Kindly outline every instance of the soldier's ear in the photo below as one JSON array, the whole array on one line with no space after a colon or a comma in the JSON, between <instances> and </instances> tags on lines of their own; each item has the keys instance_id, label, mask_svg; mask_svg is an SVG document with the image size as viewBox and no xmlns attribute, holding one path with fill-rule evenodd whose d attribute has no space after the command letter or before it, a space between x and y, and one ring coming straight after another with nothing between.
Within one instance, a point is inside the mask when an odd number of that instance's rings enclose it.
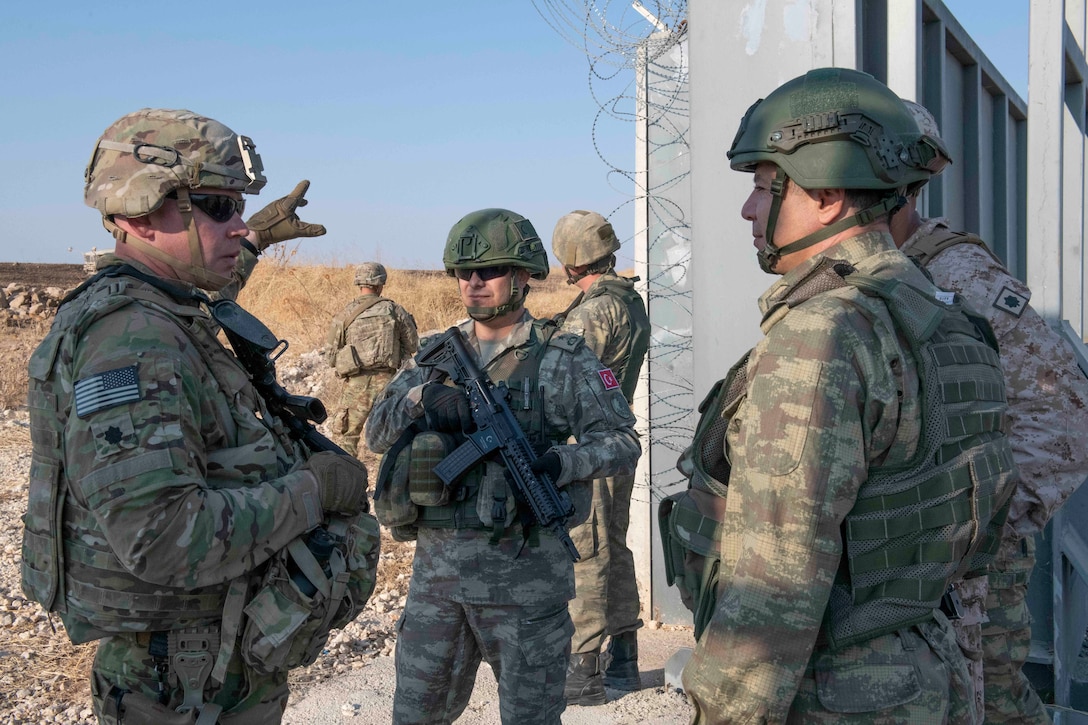
<instances>
[{"instance_id":1,"label":"soldier's ear","mask_svg":"<svg viewBox=\"0 0 1088 725\"><path fill-rule=\"evenodd\" d=\"M127 233L146 241L154 241L155 229L151 222L149 215L137 217L127 217L119 215L115 215L113 219L114 224Z\"/></svg>"}]
</instances>

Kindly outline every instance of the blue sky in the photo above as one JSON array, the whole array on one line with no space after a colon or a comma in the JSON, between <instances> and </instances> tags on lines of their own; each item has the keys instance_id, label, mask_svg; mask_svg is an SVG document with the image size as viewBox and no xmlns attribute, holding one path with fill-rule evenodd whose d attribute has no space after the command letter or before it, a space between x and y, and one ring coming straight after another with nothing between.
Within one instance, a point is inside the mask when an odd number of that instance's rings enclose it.
<instances>
[{"instance_id":1,"label":"blue sky","mask_svg":"<svg viewBox=\"0 0 1088 725\"><path fill-rule=\"evenodd\" d=\"M558 216L579 207L610 215L622 240L632 235L631 185L598 156L623 169L633 169L634 124L602 114L592 94L587 56L548 25L529 0L398 3L367 0L303 4L279 1L180 5L119 0L110 3L64 2L11 2L0 9L0 159L6 172L0 185L0 261L79 262L83 250L113 245L93 211L82 204L83 171L96 137L117 117L143 106L189 108L217 119L255 140L271 182L262 195L250 199L250 210L288 192L301 177L313 181L303 218L327 224L329 235L297 245L297 259L346 264L377 258L397 268L437 268L447 229L466 212L488 206L503 206L529 216L547 241ZM944 0L1021 95L1027 97L1027 0ZM593 86L600 95L629 93L630 70ZM650 31L630 10L622 18L629 31Z\"/></svg>"}]
</instances>

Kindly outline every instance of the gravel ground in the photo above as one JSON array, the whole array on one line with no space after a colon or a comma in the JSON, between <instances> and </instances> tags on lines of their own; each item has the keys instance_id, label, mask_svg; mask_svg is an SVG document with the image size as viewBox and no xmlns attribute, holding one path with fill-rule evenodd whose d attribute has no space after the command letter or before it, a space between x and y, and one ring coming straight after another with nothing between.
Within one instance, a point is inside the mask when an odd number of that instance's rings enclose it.
<instances>
[{"instance_id":1,"label":"gravel ground","mask_svg":"<svg viewBox=\"0 0 1088 725\"><path fill-rule=\"evenodd\" d=\"M0 725L63 724L94 725L87 682L95 644L74 647L69 642L58 617L48 617L37 604L23 598L19 577L19 561L30 457L29 431L26 411L0 410ZM341 723L347 719L364 718L375 723L390 721L394 675L392 654L395 646L395 626L407 593L413 546L383 537L378 586L358 620L331 635L327 649L312 666L291 673L292 696L285 723ZM683 696L664 692L663 662L676 648L691 645L691 628L655 627L641 630L644 690L638 693L609 692L613 701L599 708L570 708L564 716L564 723L688 723L691 711ZM496 688L488 666L481 668L472 704L459 723L498 723ZM305 375L305 369L291 372L297 377ZM367 467L377 470L372 460Z\"/></svg>"}]
</instances>

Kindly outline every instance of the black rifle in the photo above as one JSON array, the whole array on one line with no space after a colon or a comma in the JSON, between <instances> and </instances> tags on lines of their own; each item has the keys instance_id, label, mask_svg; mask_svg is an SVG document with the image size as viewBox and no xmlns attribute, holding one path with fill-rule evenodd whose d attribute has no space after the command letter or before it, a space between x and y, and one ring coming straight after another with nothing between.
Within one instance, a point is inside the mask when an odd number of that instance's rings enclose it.
<instances>
[{"instance_id":1,"label":"black rifle","mask_svg":"<svg viewBox=\"0 0 1088 725\"><path fill-rule=\"evenodd\" d=\"M300 441L312 452L328 451L350 455L317 430L314 423L322 423L328 418L323 402L316 398L289 394L279 383L276 377L275 360L287 350L288 342L277 338L261 321L232 301L224 299L212 302L210 306L213 317L221 326L236 356L250 376L255 388L267 404L269 411L286 425L291 436Z\"/></svg>"},{"instance_id":2,"label":"black rifle","mask_svg":"<svg viewBox=\"0 0 1088 725\"><path fill-rule=\"evenodd\" d=\"M507 470L517 499L527 504L536 523L548 530L564 544L573 562L581 558L563 523L575 513L568 493L559 490L546 474L534 472L530 466L537 457L533 448L507 404L508 391L504 382L496 386L477 364L466 346L459 328L451 327L428 346L416 359L420 367L429 367L439 371L465 390L477 430L467 434L467 440L434 467L434 472L448 487L484 458L498 451Z\"/></svg>"}]
</instances>

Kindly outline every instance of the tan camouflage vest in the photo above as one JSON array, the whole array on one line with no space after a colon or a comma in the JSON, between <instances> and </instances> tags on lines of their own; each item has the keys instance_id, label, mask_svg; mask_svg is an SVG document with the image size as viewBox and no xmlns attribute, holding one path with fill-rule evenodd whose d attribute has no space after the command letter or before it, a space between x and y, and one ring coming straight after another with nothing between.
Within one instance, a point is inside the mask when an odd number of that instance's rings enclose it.
<instances>
[{"instance_id":1,"label":"tan camouflage vest","mask_svg":"<svg viewBox=\"0 0 1088 725\"><path fill-rule=\"evenodd\" d=\"M955 305L945 305L906 284L834 269L841 264L829 259L796 288L788 303L792 307L824 291L851 284L866 294L882 298L917 362L922 384L923 435L913 460L898 465L871 468L843 525L845 561L834 581L820 644L839 649L931 618L950 582L967 571L984 567L995 554L1016 477L1010 446L1004 432L1006 402L996 342L984 319ZM695 439L678 464L691 481L691 490L663 501L661 527L673 581L691 588L698 633L713 614L716 599L718 554L724 505L708 505L700 490L726 497L729 466L724 450L725 435L746 389L747 354L704 402ZM692 560L690 552L697 547L706 550L706 560Z\"/></svg>"},{"instance_id":2,"label":"tan camouflage vest","mask_svg":"<svg viewBox=\"0 0 1088 725\"><path fill-rule=\"evenodd\" d=\"M93 514L84 508L68 490L77 483L69 480L65 470L65 427L72 413L70 364L85 330L98 320L134 303L152 308L176 322L178 329L186 331L210 371L210 382L222 392L218 418L233 438L232 447L206 452L210 463L207 482L210 487L235 488L285 474L295 457L293 445L280 425L270 430L252 411L259 411L266 422L273 420L238 362L219 344L209 319L199 306L177 302L153 287L126 275L95 280L60 308L50 332L30 358L28 406L38 414L31 417L32 456L22 562L23 591L49 611L58 611L73 642L87 641L118 632L153 631L211 624L220 620L229 583L195 590L169 589L143 581L128 572L107 545Z\"/></svg>"},{"instance_id":3,"label":"tan camouflage vest","mask_svg":"<svg viewBox=\"0 0 1088 725\"><path fill-rule=\"evenodd\" d=\"M396 333L396 318L391 314L363 315L378 303L390 301L378 295L364 295L354 300L341 314L335 317L331 323L326 343L327 362L339 377L344 378L377 371L395 371L400 364L399 338ZM368 344L363 350L347 343L347 329L357 321L362 327L361 337L367 338Z\"/></svg>"}]
</instances>

